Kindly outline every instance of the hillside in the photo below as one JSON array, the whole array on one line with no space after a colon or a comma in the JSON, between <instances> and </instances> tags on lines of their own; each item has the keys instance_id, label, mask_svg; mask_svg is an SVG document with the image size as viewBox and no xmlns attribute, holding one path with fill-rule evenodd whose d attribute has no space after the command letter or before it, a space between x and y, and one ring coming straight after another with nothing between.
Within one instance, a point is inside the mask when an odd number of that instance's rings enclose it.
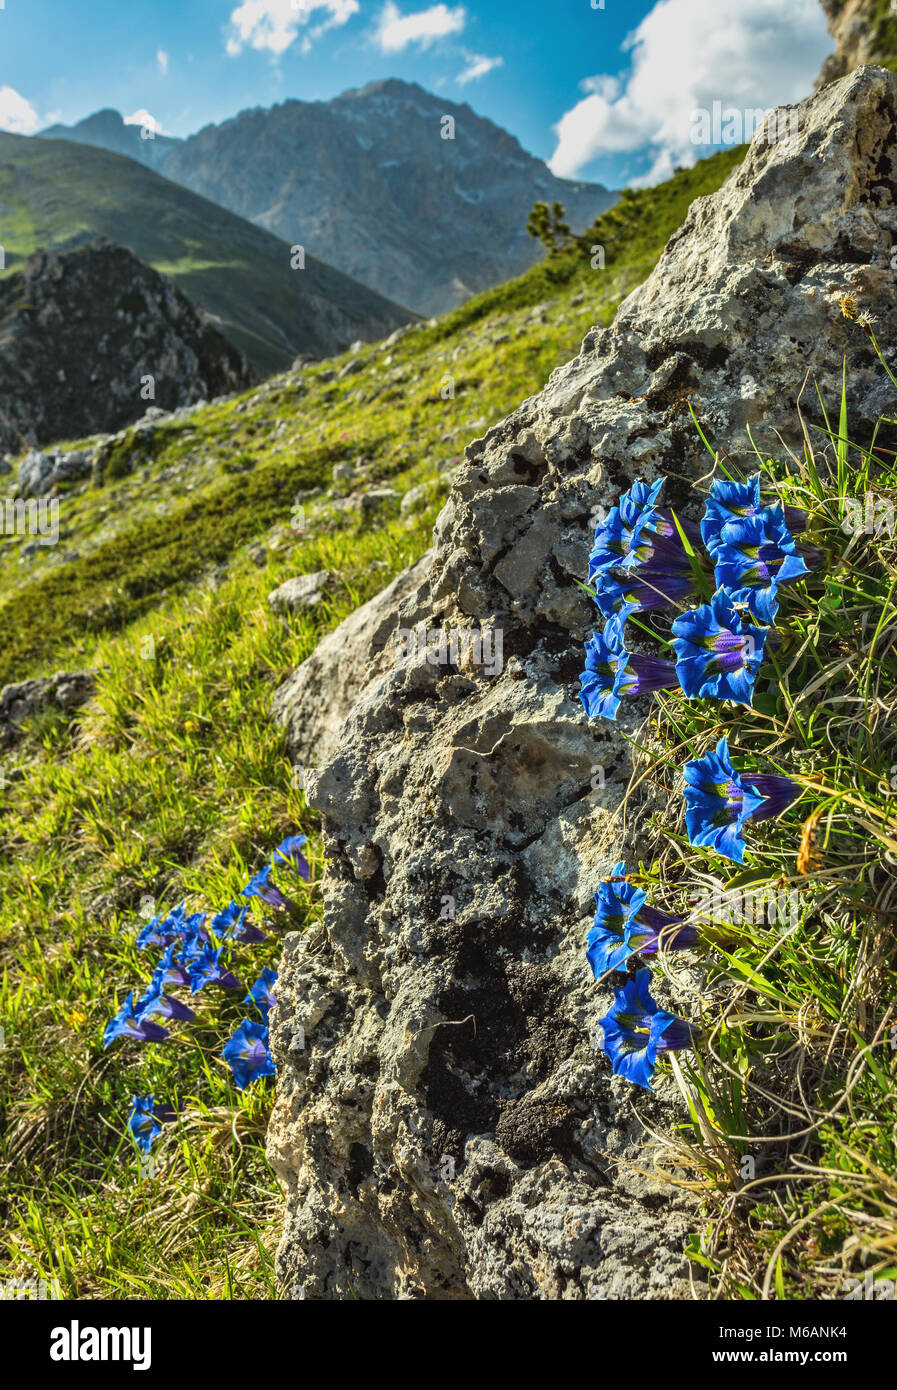
<instances>
[{"instance_id":1,"label":"hillside","mask_svg":"<svg viewBox=\"0 0 897 1390\"><path fill-rule=\"evenodd\" d=\"M0 683L63 668L98 671L96 700L78 714L54 706L32 716L5 761L0 815L0 1000L7 1093L0 1150L0 1270L58 1279L64 1297L207 1298L273 1297L272 1263L280 1213L277 1188L262 1151L271 1097L259 1089L235 1095L217 1059L221 1026L242 1004L209 1001L200 1049L103 1051L102 1028L147 963L134 947L134 927L147 905L232 894L279 835L300 826L313 837L313 887L302 909L307 924L320 919L321 842L269 714L272 689L344 618L429 547L434 519L465 443L542 386L554 368L569 360L592 324L608 324L619 302L645 278L694 197L716 189L744 152L731 151L708 160L602 216L593 235L607 250L607 269L594 271L580 253L564 252L441 320L357 353L358 371L341 376L351 358L314 365L182 418L164 418L106 449L105 483L84 483L60 493L59 546L43 548L16 536L0 541ZM146 1182L123 1148L122 1129L134 1092L181 1098L183 1128L166 1140L153 1182ZM281 620L266 595L293 575L325 572L316 605ZM280 945L275 939L256 962L276 965Z\"/></svg>"},{"instance_id":2,"label":"hillside","mask_svg":"<svg viewBox=\"0 0 897 1390\"><path fill-rule=\"evenodd\" d=\"M352 277L424 315L445 312L477 292L504 281L535 263L541 252L524 230L534 202L562 200L574 230L584 230L616 197L599 185L557 179L512 136L474 111L411 84L394 80L374 83L325 102L288 101L268 109L248 110L219 125L210 125L184 141L141 141L136 127L125 127L116 113L103 112L65 130L67 138L109 142L155 164L166 176L288 240L298 240ZM446 116L454 121L453 139L442 138Z\"/></svg>"},{"instance_id":3,"label":"hillside","mask_svg":"<svg viewBox=\"0 0 897 1390\"><path fill-rule=\"evenodd\" d=\"M321 357L343 350L354 341L381 337L413 316L314 256L306 255L305 270L291 268L290 246L263 229L182 188L130 159L84 145L0 133L0 221L8 275L38 248L70 248L101 236L130 250L139 259L170 278L196 304L205 309L261 376L283 369L299 354Z\"/></svg>"}]
</instances>

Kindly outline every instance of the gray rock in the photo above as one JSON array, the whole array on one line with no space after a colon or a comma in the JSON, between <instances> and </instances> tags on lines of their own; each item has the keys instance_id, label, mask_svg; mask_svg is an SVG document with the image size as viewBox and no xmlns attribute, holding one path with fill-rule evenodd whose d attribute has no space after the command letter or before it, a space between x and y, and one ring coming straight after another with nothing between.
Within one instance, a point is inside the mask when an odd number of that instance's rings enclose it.
<instances>
[{"instance_id":1,"label":"gray rock","mask_svg":"<svg viewBox=\"0 0 897 1390\"><path fill-rule=\"evenodd\" d=\"M334 576L327 570L290 578L268 595L268 602L274 611L282 614L298 612L315 607L325 597L327 589L334 583Z\"/></svg>"},{"instance_id":2,"label":"gray rock","mask_svg":"<svg viewBox=\"0 0 897 1390\"><path fill-rule=\"evenodd\" d=\"M150 419L218 392L248 386L252 376L243 356L174 285L123 248L100 240L73 250L38 250L26 260L22 268L0 281L0 449L19 451L26 443L45 445L57 440L88 437L100 431L112 431L147 414ZM155 402L147 411L141 388L149 375L155 382Z\"/></svg>"},{"instance_id":3,"label":"gray rock","mask_svg":"<svg viewBox=\"0 0 897 1390\"><path fill-rule=\"evenodd\" d=\"M438 479L430 479L409 489L402 498L399 511L403 515L410 516L425 510L439 494L444 485L444 480Z\"/></svg>"},{"instance_id":4,"label":"gray rock","mask_svg":"<svg viewBox=\"0 0 897 1390\"><path fill-rule=\"evenodd\" d=\"M887 64L893 59L895 40L897 36L893 7L880 5L879 0L820 0L830 33L835 42L835 52L825 59L815 85L821 87L863 64Z\"/></svg>"},{"instance_id":5,"label":"gray rock","mask_svg":"<svg viewBox=\"0 0 897 1390\"><path fill-rule=\"evenodd\" d=\"M371 663L378 659L395 627L397 606L423 584L431 557L429 552L417 564L401 574L384 590L352 613L335 632L324 637L313 653L275 693L272 710L274 719L286 729L287 743L293 760L306 766L328 757L333 750L338 732L363 683L370 679ZM359 660L345 660L347 651ZM322 701L321 692L326 690L328 699Z\"/></svg>"},{"instance_id":6,"label":"gray rock","mask_svg":"<svg viewBox=\"0 0 897 1390\"><path fill-rule=\"evenodd\" d=\"M29 680L7 685L0 690L0 747L12 745L19 738L25 721L49 708L71 711L86 703L95 693L96 677L93 671L80 672L59 672L50 678Z\"/></svg>"},{"instance_id":7,"label":"gray rock","mask_svg":"<svg viewBox=\"0 0 897 1390\"><path fill-rule=\"evenodd\" d=\"M363 370L365 365L363 359L357 358L352 358L341 368L337 374L337 379L340 380L355 374Z\"/></svg>"},{"instance_id":8,"label":"gray rock","mask_svg":"<svg viewBox=\"0 0 897 1390\"><path fill-rule=\"evenodd\" d=\"M398 491L391 488L385 487L372 489L360 495L359 501L363 514L369 515L377 512L383 508L399 501L401 496Z\"/></svg>"},{"instance_id":9,"label":"gray rock","mask_svg":"<svg viewBox=\"0 0 897 1390\"><path fill-rule=\"evenodd\" d=\"M874 311L880 341L897 341L890 248L897 237L896 77L866 67L801 105L798 139L770 147L758 141L718 194L696 200L647 282L628 297L610 328L590 330L577 357L553 373L545 389L471 445L434 530L434 555L373 604L337 630L277 693L274 706L295 759L319 766L304 779L309 805L321 811L327 858L322 929L286 938L271 1029L278 1084L267 1149L286 1192L286 1220L277 1260L281 1279L314 1299L671 1299L691 1296L683 1240L702 1220L690 1195L647 1177L646 1130L669 1131L683 1114L672 1078L657 1080L655 1094L634 1093L589 1043L612 994L592 980L583 951L595 887L619 859L653 861L659 848L649 817L664 806L643 779L619 811L633 772L632 747L651 705L636 706L616 724L585 720L577 698L583 641L596 624L593 607L574 582L585 576L595 508L610 506L633 479L668 476L671 501L710 470L687 405L731 461L751 471L756 447L786 461L788 447L802 448L798 400L809 428L821 421L813 381L832 411L840 402L842 358L849 358L848 407L853 437L867 438L893 397L859 326L840 311L844 294ZM438 638L471 631L502 634L505 662L441 664ZM696 1016L701 996L673 996L655 975L661 1006ZM604 768L604 787L593 790L591 772Z\"/></svg>"},{"instance_id":10,"label":"gray rock","mask_svg":"<svg viewBox=\"0 0 897 1390\"><path fill-rule=\"evenodd\" d=\"M352 465L344 463L334 465L333 472L333 479L335 482L348 481L354 479L356 475L356 470Z\"/></svg>"},{"instance_id":11,"label":"gray rock","mask_svg":"<svg viewBox=\"0 0 897 1390\"><path fill-rule=\"evenodd\" d=\"M82 479L91 475L94 458L94 449L65 451L59 450L31 450L18 465L18 492L22 498L37 498L43 496L59 483Z\"/></svg>"}]
</instances>

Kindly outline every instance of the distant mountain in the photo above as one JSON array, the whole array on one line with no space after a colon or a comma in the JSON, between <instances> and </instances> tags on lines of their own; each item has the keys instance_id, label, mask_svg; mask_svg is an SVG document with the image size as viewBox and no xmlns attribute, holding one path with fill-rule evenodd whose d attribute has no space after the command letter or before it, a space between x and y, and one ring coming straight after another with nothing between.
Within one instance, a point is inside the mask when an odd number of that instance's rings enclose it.
<instances>
[{"instance_id":1,"label":"distant mountain","mask_svg":"<svg viewBox=\"0 0 897 1390\"><path fill-rule=\"evenodd\" d=\"M473 294L522 272L542 256L542 249L526 234L525 225L534 201L562 201L574 231L584 229L617 198L600 185L557 179L511 135L469 108L430 94L417 85L389 79L325 102L288 101L272 108L248 110L220 125L211 125L185 140L140 140L137 130L110 119L118 113L102 112L75 127L53 129L70 139L98 141L154 165L170 178L319 256L371 287L422 314L442 313ZM443 138L448 116L454 121L454 139Z\"/></svg>"},{"instance_id":2,"label":"distant mountain","mask_svg":"<svg viewBox=\"0 0 897 1390\"><path fill-rule=\"evenodd\" d=\"M262 376L287 367L296 355L328 356L345 349L354 341L379 339L414 316L309 254L304 269L291 269L290 246L272 234L123 156L65 140L42 140L0 132L0 243L4 247L7 274L39 247L71 248L102 236L131 250L138 258L172 279L196 304L204 308Z\"/></svg>"},{"instance_id":3,"label":"distant mountain","mask_svg":"<svg viewBox=\"0 0 897 1390\"><path fill-rule=\"evenodd\" d=\"M150 404L168 410L247 387L252 375L244 356L216 330L175 286L124 249L104 242L64 253L40 252L29 258L22 270L0 280L0 452L115 430L143 415ZM152 377L152 397L146 395L146 378Z\"/></svg>"},{"instance_id":4,"label":"distant mountain","mask_svg":"<svg viewBox=\"0 0 897 1390\"><path fill-rule=\"evenodd\" d=\"M175 138L157 134L148 128L126 123L119 112L108 108L97 112L72 126L56 124L38 133L42 139L67 139L126 156L158 170L163 166L168 153L183 142Z\"/></svg>"}]
</instances>

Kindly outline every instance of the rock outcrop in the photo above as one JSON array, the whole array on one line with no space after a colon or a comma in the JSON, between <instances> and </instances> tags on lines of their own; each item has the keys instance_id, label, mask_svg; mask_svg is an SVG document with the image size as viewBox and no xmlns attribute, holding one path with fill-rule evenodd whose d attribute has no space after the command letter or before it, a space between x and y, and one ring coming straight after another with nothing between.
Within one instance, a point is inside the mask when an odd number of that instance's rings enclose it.
<instances>
[{"instance_id":1,"label":"rock outcrop","mask_svg":"<svg viewBox=\"0 0 897 1390\"><path fill-rule=\"evenodd\" d=\"M276 705L296 758L319 763L305 778L309 803L322 812L327 854L324 927L286 940L271 1028L279 1088L268 1148L287 1195L279 1268L286 1289L313 1299L666 1299L690 1296L683 1239L701 1220L682 1190L650 1179L649 1135L679 1118L674 1081L658 1081L653 1097L614 1077L592 1038L611 991L593 982L583 953L595 887L618 860L654 859L656 797L643 780L620 809L634 768L632 746L649 706L614 724L585 720L577 695L583 641L596 625L594 608L575 583L584 577L595 516L636 478L668 477L666 497L675 504L712 468L687 409L691 403L713 443L746 470L755 458L748 434L788 466L787 448L801 448L800 411L810 423L821 419L813 382L836 411L847 354L852 438L866 438L892 397L854 312L870 310L884 345L897 343L892 245L897 235L897 78L865 67L799 106L799 134L780 145L756 142L720 192L696 201L647 282L624 301L611 328L590 331L578 356L468 451L436 526L434 552L375 606L376 623L354 617L282 689Z\"/></svg>"},{"instance_id":2,"label":"rock outcrop","mask_svg":"<svg viewBox=\"0 0 897 1390\"><path fill-rule=\"evenodd\" d=\"M248 386L252 376L245 358L174 285L120 246L98 241L72 252L36 252L22 270L0 281L0 451L114 430L143 415L149 402L169 410Z\"/></svg>"},{"instance_id":3,"label":"rock outcrop","mask_svg":"<svg viewBox=\"0 0 897 1390\"><path fill-rule=\"evenodd\" d=\"M24 722L48 709L71 711L85 704L95 694L96 678L92 671L78 672L58 672L49 678L28 680L5 686L0 691L0 748L9 747L20 738Z\"/></svg>"},{"instance_id":4,"label":"rock outcrop","mask_svg":"<svg viewBox=\"0 0 897 1390\"><path fill-rule=\"evenodd\" d=\"M836 51L825 60L816 83L817 88L838 79L863 64L879 64L894 68L897 64L897 14L888 0L820 0L830 32L836 44Z\"/></svg>"}]
</instances>

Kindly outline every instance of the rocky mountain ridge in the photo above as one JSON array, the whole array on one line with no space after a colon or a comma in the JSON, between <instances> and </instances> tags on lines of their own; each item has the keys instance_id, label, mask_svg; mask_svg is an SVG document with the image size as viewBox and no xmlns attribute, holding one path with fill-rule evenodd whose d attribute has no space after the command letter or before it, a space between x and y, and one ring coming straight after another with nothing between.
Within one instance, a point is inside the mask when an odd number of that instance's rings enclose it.
<instances>
[{"instance_id":1,"label":"rocky mountain ridge","mask_svg":"<svg viewBox=\"0 0 897 1390\"><path fill-rule=\"evenodd\" d=\"M96 241L72 252L37 251L21 270L0 281L0 451L17 452L24 446L88 436L102 430L114 430L143 416L149 407L171 410L249 386L253 375L244 357L179 289L122 247Z\"/></svg>"},{"instance_id":2,"label":"rocky mountain ridge","mask_svg":"<svg viewBox=\"0 0 897 1390\"><path fill-rule=\"evenodd\" d=\"M543 251L524 231L534 201L563 201L572 228L582 231L616 198L600 185L557 179L512 136L465 105L454 104L415 85L395 80L373 83L325 102L287 101L271 108L248 110L219 125L209 125L183 141L142 140L138 129L110 119L118 113L100 113L73 127L54 127L42 134L106 144L163 172L165 176L312 253L396 302L424 315L443 313L476 292L506 280L536 263Z\"/></svg>"}]
</instances>

